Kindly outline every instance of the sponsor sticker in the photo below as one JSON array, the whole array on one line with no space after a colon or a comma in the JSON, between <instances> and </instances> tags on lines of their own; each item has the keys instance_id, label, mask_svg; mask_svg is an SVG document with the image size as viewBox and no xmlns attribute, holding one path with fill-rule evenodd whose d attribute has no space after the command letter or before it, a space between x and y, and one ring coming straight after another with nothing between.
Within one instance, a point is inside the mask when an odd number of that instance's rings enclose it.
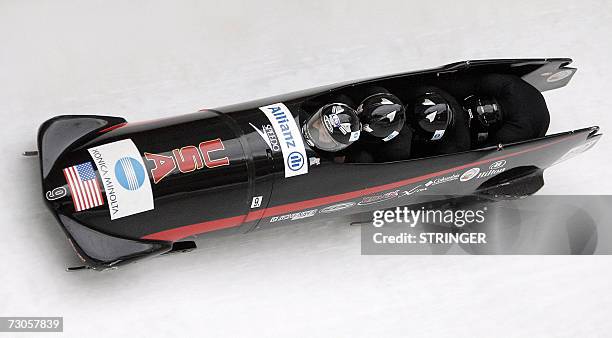
<instances>
[{"instance_id":1,"label":"sponsor sticker","mask_svg":"<svg viewBox=\"0 0 612 338\"><path fill-rule=\"evenodd\" d=\"M460 175L455 173L449 176L444 176L436 178L425 183L425 186L428 187L434 186L440 184L449 182L454 181L460 178Z\"/></svg>"},{"instance_id":2,"label":"sponsor sticker","mask_svg":"<svg viewBox=\"0 0 612 338\"><path fill-rule=\"evenodd\" d=\"M489 171L480 172L477 176L476 178L479 179L488 177L493 176L499 174L503 172L507 169L505 166L507 162L505 160L502 160L494 162L489 166Z\"/></svg>"},{"instance_id":3,"label":"sponsor sticker","mask_svg":"<svg viewBox=\"0 0 612 338\"><path fill-rule=\"evenodd\" d=\"M498 169L504 167L507 162L505 160L501 160L493 163L489 166L489 169L492 170Z\"/></svg>"},{"instance_id":4,"label":"sponsor sticker","mask_svg":"<svg viewBox=\"0 0 612 338\"><path fill-rule=\"evenodd\" d=\"M343 135L345 135L349 133L353 133L355 132L351 132L351 123L341 123L339 127L338 127L340 131L341 131ZM349 137L353 138L352 137L355 135L351 134ZM359 135L358 132L357 135Z\"/></svg>"},{"instance_id":5,"label":"sponsor sticker","mask_svg":"<svg viewBox=\"0 0 612 338\"><path fill-rule=\"evenodd\" d=\"M111 221L117 219L154 209L153 195L150 182L147 174L145 165L139 151L131 139L126 139L96 147L90 148L88 150L98 170L104 188L108 203Z\"/></svg>"},{"instance_id":6,"label":"sponsor sticker","mask_svg":"<svg viewBox=\"0 0 612 338\"><path fill-rule=\"evenodd\" d=\"M406 190L400 193L400 197L408 196L424 191L428 190L427 187L425 187L421 185L417 185L409 190Z\"/></svg>"},{"instance_id":7,"label":"sponsor sticker","mask_svg":"<svg viewBox=\"0 0 612 338\"><path fill-rule=\"evenodd\" d=\"M358 204L359 205L367 205L384 202L385 201L390 200L399 196L399 191L401 190L396 190L394 191L388 192L383 194L364 197Z\"/></svg>"},{"instance_id":8,"label":"sponsor sticker","mask_svg":"<svg viewBox=\"0 0 612 338\"><path fill-rule=\"evenodd\" d=\"M249 123L254 130L261 136L264 141L273 152L277 152L281 151L280 145L276 135L271 125L270 124L262 125L261 129L257 127L251 123Z\"/></svg>"},{"instance_id":9,"label":"sponsor sticker","mask_svg":"<svg viewBox=\"0 0 612 338\"><path fill-rule=\"evenodd\" d=\"M465 182L470 180L477 176L480 172L480 168L477 167L469 169L460 176L460 180L461 182Z\"/></svg>"},{"instance_id":10,"label":"sponsor sticker","mask_svg":"<svg viewBox=\"0 0 612 338\"><path fill-rule=\"evenodd\" d=\"M354 202L344 202L346 203L341 203L332 205L324 208L319 211L321 213L328 213L335 212L346 209L350 208L356 205L356 203Z\"/></svg>"},{"instance_id":11,"label":"sponsor sticker","mask_svg":"<svg viewBox=\"0 0 612 338\"><path fill-rule=\"evenodd\" d=\"M434 140L438 140L442 138L445 132L445 130L436 130L434 133L434 134L431 139L432 141Z\"/></svg>"},{"instance_id":12,"label":"sponsor sticker","mask_svg":"<svg viewBox=\"0 0 612 338\"><path fill-rule=\"evenodd\" d=\"M277 103L259 108L268 118L278 138L283 156L285 165L285 178L301 175L308 173L308 165L304 165L307 158L301 134L293 116L287 107L282 103Z\"/></svg>"},{"instance_id":13,"label":"sponsor sticker","mask_svg":"<svg viewBox=\"0 0 612 338\"><path fill-rule=\"evenodd\" d=\"M330 116L332 123L334 127L340 127L341 124L340 119L337 114L331 114Z\"/></svg>"},{"instance_id":14,"label":"sponsor sticker","mask_svg":"<svg viewBox=\"0 0 612 338\"><path fill-rule=\"evenodd\" d=\"M275 216L270 219L270 223L273 223L279 221L291 220L292 221L306 218L314 216L317 213L318 209L313 209L311 210L304 211L283 215L279 216Z\"/></svg>"},{"instance_id":15,"label":"sponsor sticker","mask_svg":"<svg viewBox=\"0 0 612 338\"><path fill-rule=\"evenodd\" d=\"M331 133L333 133L333 127L331 123L331 119L326 115L324 116L323 117L323 123L327 130Z\"/></svg>"},{"instance_id":16,"label":"sponsor sticker","mask_svg":"<svg viewBox=\"0 0 612 338\"><path fill-rule=\"evenodd\" d=\"M67 192L66 188L62 187L57 187L47 192L46 192L45 196L47 200L52 201L66 196Z\"/></svg>"}]
</instances>

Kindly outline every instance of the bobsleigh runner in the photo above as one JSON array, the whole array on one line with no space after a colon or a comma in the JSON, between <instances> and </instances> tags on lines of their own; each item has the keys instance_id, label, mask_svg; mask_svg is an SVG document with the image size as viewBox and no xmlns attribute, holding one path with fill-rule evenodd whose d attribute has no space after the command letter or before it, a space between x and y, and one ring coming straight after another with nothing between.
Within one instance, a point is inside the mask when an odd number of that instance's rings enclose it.
<instances>
[{"instance_id":1,"label":"bobsleigh runner","mask_svg":"<svg viewBox=\"0 0 612 338\"><path fill-rule=\"evenodd\" d=\"M104 270L149 257L194 249L196 237L249 232L284 224L371 212L375 210L422 203L448 196L488 195L492 199L514 198L533 194L543 186L543 169L587 150L600 139L597 126L547 136L549 113L541 92L566 86L577 69L567 67L572 59L520 59L460 62L434 69L348 82L160 120L133 123L119 117L101 116L57 116L43 123L38 134L38 150L25 155L39 155L44 199L65 233L86 268Z\"/></svg>"}]
</instances>

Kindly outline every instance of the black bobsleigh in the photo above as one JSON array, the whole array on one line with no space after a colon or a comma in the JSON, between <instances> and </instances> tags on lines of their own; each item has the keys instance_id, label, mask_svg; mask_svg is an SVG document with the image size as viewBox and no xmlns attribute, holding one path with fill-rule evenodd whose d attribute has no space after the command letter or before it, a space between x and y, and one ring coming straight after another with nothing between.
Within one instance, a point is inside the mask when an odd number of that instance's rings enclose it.
<instances>
[{"instance_id":1,"label":"black bobsleigh","mask_svg":"<svg viewBox=\"0 0 612 338\"><path fill-rule=\"evenodd\" d=\"M540 92L565 86L577 70L568 66L572 59L554 59L514 59L459 62L439 68L342 83L215 109L202 110L192 114L144 122L128 123L124 118L105 116L57 116L43 123L38 134L38 151L27 154L39 156L44 199L86 268L103 270L148 257L194 249L196 237L249 232L284 224L322 219L426 202L451 196L479 195L493 198L514 198L534 194L543 184L543 169L591 148L599 139L598 126L545 136L549 120L546 104ZM380 151L370 145L363 148L370 156L356 156L343 161L311 147L304 140L299 126L308 114L339 97L353 97L372 85L384 88L406 103L423 88L437 87L460 101L478 91L497 96L505 111L503 124L487 142L479 143L474 133L450 130L438 147L421 147L415 144L398 144L412 150L404 157L386 156L382 144ZM360 152L360 140L350 146Z\"/></svg>"}]
</instances>

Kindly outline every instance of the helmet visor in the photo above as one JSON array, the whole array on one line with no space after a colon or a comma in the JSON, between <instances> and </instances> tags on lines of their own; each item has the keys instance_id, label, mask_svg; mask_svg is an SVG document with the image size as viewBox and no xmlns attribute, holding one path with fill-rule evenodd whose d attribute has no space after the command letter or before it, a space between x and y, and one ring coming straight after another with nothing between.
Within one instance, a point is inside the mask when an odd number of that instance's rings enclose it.
<instances>
[{"instance_id":1,"label":"helmet visor","mask_svg":"<svg viewBox=\"0 0 612 338\"><path fill-rule=\"evenodd\" d=\"M307 139L312 146L325 151L334 152L344 149L359 138L359 123L357 122L355 127L355 121L344 121L344 117L339 117L335 116L336 121L331 121L330 115L322 113L330 106L324 106L308 120L304 127L304 132Z\"/></svg>"}]
</instances>

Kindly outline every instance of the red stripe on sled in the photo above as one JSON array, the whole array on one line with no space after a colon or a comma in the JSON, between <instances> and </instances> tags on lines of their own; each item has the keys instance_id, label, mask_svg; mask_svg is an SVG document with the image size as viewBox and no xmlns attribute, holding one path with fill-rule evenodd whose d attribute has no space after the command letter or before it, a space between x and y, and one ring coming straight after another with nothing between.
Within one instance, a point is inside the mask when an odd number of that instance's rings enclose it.
<instances>
[{"instance_id":1,"label":"red stripe on sled","mask_svg":"<svg viewBox=\"0 0 612 338\"><path fill-rule=\"evenodd\" d=\"M122 127L127 125L127 122L123 122L123 123L116 124L101 130L98 133L102 134Z\"/></svg>"},{"instance_id":2,"label":"red stripe on sled","mask_svg":"<svg viewBox=\"0 0 612 338\"><path fill-rule=\"evenodd\" d=\"M436 172L420 176L386 184L358 190L350 192L281 205L255 211L244 215L192 224L143 236L142 239L155 240L176 241L197 234L238 226L245 222L254 221L264 218L333 203L340 202L400 187L471 167L508 158L541 149L569 139L575 136L583 136L579 134L556 140L552 142L504 155L459 166Z\"/></svg>"}]
</instances>

